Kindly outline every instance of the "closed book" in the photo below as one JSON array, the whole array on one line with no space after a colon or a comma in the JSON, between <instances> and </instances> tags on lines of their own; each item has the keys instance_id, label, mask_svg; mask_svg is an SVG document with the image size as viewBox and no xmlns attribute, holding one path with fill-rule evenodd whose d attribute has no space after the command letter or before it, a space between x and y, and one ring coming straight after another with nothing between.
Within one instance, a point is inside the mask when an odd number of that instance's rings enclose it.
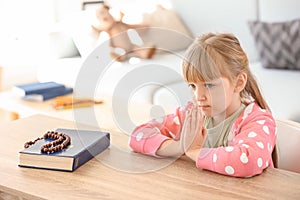
<instances>
[{"instance_id":1,"label":"closed book","mask_svg":"<svg viewBox=\"0 0 300 200\"><path fill-rule=\"evenodd\" d=\"M64 133L70 136L71 140L70 145L66 149L60 150L54 153L45 153L41 152L41 146L49 142L49 139L44 139L36 141L33 145L26 148L19 152L19 166L24 167L44 169L64 171L73 171L109 147L110 143L110 134L107 132L87 130L65 129L57 129L56 131L60 133Z\"/></svg>"},{"instance_id":2,"label":"closed book","mask_svg":"<svg viewBox=\"0 0 300 200\"><path fill-rule=\"evenodd\" d=\"M24 100L32 101L36 101L38 102L43 101L54 98L56 97L65 95L70 94L73 92L73 88L67 87L66 86L64 90L59 90L53 89L55 90L50 90L46 92L38 94L30 94L23 97Z\"/></svg>"},{"instance_id":3,"label":"closed book","mask_svg":"<svg viewBox=\"0 0 300 200\"><path fill-rule=\"evenodd\" d=\"M61 84L54 82L36 82L34 83L25 84L19 85L15 85L12 89L13 93L14 93L19 96L23 97L27 95L34 94L39 94L47 92L51 90L56 91L63 91L65 90L65 86L62 84Z\"/></svg>"}]
</instances>

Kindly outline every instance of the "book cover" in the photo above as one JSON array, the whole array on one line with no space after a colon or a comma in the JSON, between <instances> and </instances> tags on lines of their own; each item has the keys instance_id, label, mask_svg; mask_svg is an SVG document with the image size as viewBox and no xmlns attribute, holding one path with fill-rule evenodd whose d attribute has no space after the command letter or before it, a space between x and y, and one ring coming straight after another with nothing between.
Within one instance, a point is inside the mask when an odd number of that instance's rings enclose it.
<instances>
[{"instance_id":1,"label":"book cover","mask_svg":"<svg viewBox=\"0 0 300 200\"><path fill-rule=\"evenodd\" d=\"M47 92L51 90L59 92L59 91L63 91L65 90L65 86L62 84L61 84L54 82L37 82L33 83L19 85L15 85L12 89L13 93L14 93L19 96L23 97L27 95L34 94L39 94Z\"/></svg>"},{"instance_id":2,"label":"book cover","mask_svg":"<svg viewBox=\"0 0 300 200\"><path fill-rule=\"evenodd\" d=\"M73 171L109 147L110 143L110 134L107 132L95 131L87 130L65 129L57 129L55 131L69 135L71 139L70 145L65 149L50 154L41 152L41 146L49 142L49 140L45 139L39 140L31 146L28 147L19 152L19 166L24 167L44 169L64 171Z\"/></svg>"},{"instance_id":3,"label":"book cover","mask_svg":"<svg viewBox=\"0 0 300 200\"><path fill-rule=\"evenodd\" d=\"M63 95L71 94L73 92L73 88L67 87L66 86L64 90L59 90L53 89L55 90L49 90L49 91L38 94L32 94L26 95L22 98L25 100L32 101L38 101L36 102L44 101L60 96L65 96Z\"/></svg>"}]
</instances>

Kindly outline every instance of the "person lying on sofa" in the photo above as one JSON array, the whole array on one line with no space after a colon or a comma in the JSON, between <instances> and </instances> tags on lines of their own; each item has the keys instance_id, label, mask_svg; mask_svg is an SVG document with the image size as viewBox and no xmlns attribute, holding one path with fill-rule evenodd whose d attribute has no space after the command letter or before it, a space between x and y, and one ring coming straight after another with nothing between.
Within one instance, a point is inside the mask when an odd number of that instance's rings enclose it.
<instances>
[{"instance_id":1,"label":"person lying on sofa","mask_svg":"<svg viewBox=\"0 0 300 200\"><path fill-rule=\"evenodd\" d=\"M268 106L261 93L257 83L249 68L248 59L238 40L233 34L225 33L207 33L195 39L187 50L182 66L184 78L192 90L194 102L190 102L185 106L178 108L175 113L164 116L163 119L154 119L135 128L130 137L129 146L136 152L157 157L165 157L185 155L195 162L197 167L226 175L238 177L245 177L254 176L262 173L265 168L276 166L276 159L273 163L272 154L276 140L276 124Z\"/></svg>"}]
</instances>

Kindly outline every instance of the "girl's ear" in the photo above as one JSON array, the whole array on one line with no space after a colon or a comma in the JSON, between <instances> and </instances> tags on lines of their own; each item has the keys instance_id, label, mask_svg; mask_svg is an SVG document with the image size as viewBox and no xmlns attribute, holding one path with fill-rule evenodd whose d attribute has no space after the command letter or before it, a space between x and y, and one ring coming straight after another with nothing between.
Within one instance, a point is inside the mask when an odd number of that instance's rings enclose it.
<instances>
[{"instance_id":1,"label":"girl's ear","mask_svg":"<svg viewBox=\"0 0 300 200\"><path fill-rule=\"evenodd\" d=\"M247 82L247 74L245 72L241 72L243 73L240 73L237 77L235 85L235 87L234 91L236 92L240 92L244 89Z\"/></svg>"}]
</instances>

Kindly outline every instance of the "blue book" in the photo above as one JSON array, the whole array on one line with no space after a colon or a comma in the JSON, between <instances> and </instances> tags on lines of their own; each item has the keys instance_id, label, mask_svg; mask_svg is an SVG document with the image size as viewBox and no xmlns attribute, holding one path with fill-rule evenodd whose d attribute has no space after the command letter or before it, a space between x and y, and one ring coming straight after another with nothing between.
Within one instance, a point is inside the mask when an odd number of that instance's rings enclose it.
<instances>
[{"instance_id":1,"label":"blue book","mask_svg":"<svg viewBox=\"0 0 300 200\"><path fill-rule=\"evenodd\" d=\"M109 147L110 143L110 134L107 132L86 130L66 129L57 129L56 132L64 133L70 136L71 140L70 144L65 150L61 150L57 152L48 154L41 152L41 146L49 142L49 139L45 139L39 140L31 146L19 152L19 166L24 167L44 169L63 171L73 171Z\"/></svg>"},{"instance_id":2,"label":"blue book","mask_svg":"<svg viewBox=\"0 0 300 200\"><path fill-rule=\"evenodd\" d=\"M53 89L55 90L50 90L46 92L38 94L30 94L23 97L24 100L33 101L39 101L37 102L48 100L59 96L63 96L69 94L71 94L73 92L73 88L67 87L66 86L64 90L59 90Z\"/></svg>"},{"instance_id":3,"label":"blue book","mask_svg":"<svg viewBox=\"0 0 300 200\"><path fill-rule=\"evenodd\" d=\"M65 86L62 84L61 84L54 82L38 82L34 83L24 84L19 85L15 85L12 89L12 90L15 94L20 96L23 97L27 95L34 94L38 94L45 93L49 91L57 91L55 92L63 91L65 90Z\"/></svg>"}]
</instances>

